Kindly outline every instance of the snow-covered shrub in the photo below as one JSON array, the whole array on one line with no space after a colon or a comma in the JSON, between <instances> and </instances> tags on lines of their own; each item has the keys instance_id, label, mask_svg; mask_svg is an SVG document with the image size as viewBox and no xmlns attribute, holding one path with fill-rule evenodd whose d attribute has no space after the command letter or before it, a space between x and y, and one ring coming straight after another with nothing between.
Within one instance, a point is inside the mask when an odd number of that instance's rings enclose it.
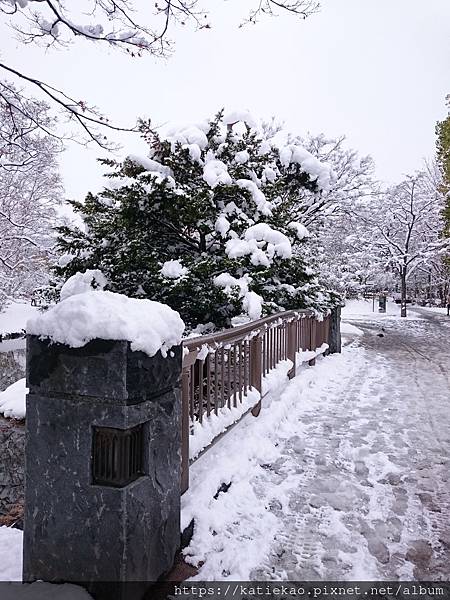
<instances>
[{"instance_id":1,"label":"snow-covered shrub","mask_svg":"<svg viewBox=\"0 0 450 600\"><path fill-rule=\"evenodd\" d=\"M111 161L102 161L112 168L109 185L97 195L89 194L84 202L71 202L86 224L84 229L60 228L59 250L74 257L57 268L57 273L65 278L85 269L99 269L109 282L107 289L134 297L161 301L178 311L191 329L201 323L213 322L218 327L229 327L233 318L245 314L251 319L284 309L310 307L325 310L333 300L318 284L307 230L299 220L304 205L313 202L329 186L333 176L332 169L297 144L280 145L268 138L246 112L225 115L221 111L210 122L168 130L163 136L147 128L145 136L150 146L149 157L128 156L121 165Z\"/></svg>"}]
</instances>

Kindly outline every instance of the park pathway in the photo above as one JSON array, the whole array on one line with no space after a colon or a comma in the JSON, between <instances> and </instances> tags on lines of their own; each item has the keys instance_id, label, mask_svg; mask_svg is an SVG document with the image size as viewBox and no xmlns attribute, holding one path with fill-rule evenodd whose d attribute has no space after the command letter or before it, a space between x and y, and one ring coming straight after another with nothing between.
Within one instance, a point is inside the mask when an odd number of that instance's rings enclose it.
<instances>
[{"instance_id":1,"label":"park pathway","mask_svg":"<svg viewBox=\"0 0 450 600\"><path fill-rule=\"evenodd\" d=\"M446 316L419 309L407 321L394 318L349 321L365 332L352 344L361 346L357 368L344 387L323 389L323 402L309 404L296 412L299 434L284 440L280 459L266 467L265 481L259 481L259 485L269 487L282 485L285 478L295 474L295 484L290 486L288 506L273 502L270 508L282 524L274 539L269 556L252 574L252 579L315 580L419 579L426 580L450 580L450 320Z\"/></svg>"}]
</instances>

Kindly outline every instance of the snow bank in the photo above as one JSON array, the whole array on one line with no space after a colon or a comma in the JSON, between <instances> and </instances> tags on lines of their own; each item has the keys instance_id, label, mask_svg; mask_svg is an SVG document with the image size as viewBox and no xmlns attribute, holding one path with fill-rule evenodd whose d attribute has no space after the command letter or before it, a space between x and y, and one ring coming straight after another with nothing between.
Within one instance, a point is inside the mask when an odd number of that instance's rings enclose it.
<instances>
[{"instance_id":1,"label":"snow bank","mask_svg":"<svg viewBox=\"0 0 450 600\"><path fill-rule=\"evenodd\" d=\"M21 331L26 329L26 324L29 319L39 314L38 309L27 303L13 302L6 306L2 313L0 311L0 334L15 333L20 333Z\"/></svg>"},{"instance_id":2,"label":"snow bank","mask_svg":"<svg viewBox=\"0 0 450 600\"><path fill-rule=\"evenodd\" d=\"M25 418L26 408L26 395L28 392L25 377L12 384L2 392L0 392L0 414L7 418L20 419Z\"/></svg>"},{"instance_id":3,"label":"snow bank","mask_svg":"<svg viewBox=\"0 0 450 600\"><path fill-rule=\"evenodd\" d=\"M249 391L243 399L242 403L238 403L236 407L232 406L231 408L223 407L218 411L218 415L212 414L204 418L202 423L195 421L193 425L193 430L190 434L189 439L189 455L190 459L196 458L200 452L210 444L213 440L241 418L245 413L256 405L260 398L260 393L255 390ZM233 403L233 397L230 402Z\"/></svg>"},{"instance_id":4,"label":"snow bank","mask_svg":"<svg viewBox=\"0 0 450 600\"><path fill-rule=\"evenodd\" d=\"M0 582L10 581L22 581L22 546L23 532L17 529L4 526L0 526ZM0 585L2 600L5 600L4 591L6 588L6 584L2 583ZM11 600L16 596L10 596Z\"/></svg>"},{"instance_id":5,"label":"snow bank","mask_svg":"<svg viewBox=\"0 0 450 600\"><path fill-rule=\"evenodd\" d=\"M360 329L353 325L349 323L341 322L340 330L342 335L353 335L360 336L364 334L364 332Z\"/></svg>"},{"instance_id":6,"label":"snow bank","mask_svg":"<svg viewBox=\"0 0 450 600\"><path fill-rule=\"evenodd\" d=\"M41 315L29 321L27 328L28 333L40 336L73 347L81 347L93 339L126 340L130 342L132 351L142 351L152 357L160 350L164 356L172 346L180 344L184 328L184 324L178 313L166 305L144 299L132 299L120 294L103 291L91 291L68 297Z\"/></svg>"}]
</instances>

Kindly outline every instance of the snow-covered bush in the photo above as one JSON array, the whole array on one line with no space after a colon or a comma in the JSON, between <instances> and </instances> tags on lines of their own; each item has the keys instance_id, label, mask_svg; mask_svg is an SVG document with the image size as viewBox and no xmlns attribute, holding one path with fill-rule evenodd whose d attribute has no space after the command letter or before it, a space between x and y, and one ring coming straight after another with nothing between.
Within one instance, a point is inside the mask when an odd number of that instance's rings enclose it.
<instances>
[{"instance_id":1,"label":"snow-covered bush","mask_svg":"<svg viewBox=\"0 0 450 600\"><path fill-rule=\"evenodd\" d=\"M210 121L199 125L170 129L163 135L147 129L144 134L150 146L149 158L130 156L121 164L103 161L115 170L109 174L110 184L97 195L89 194L84 203L72 202L73 207L84 219L85 229L60 228L59 250L74 257L57 268L57 273L65 278L87 269L99 269L109 282L107 289L134 297L151 299L166 303L179 312L187 325L192 328L201 323L213 322L218 327L228 327L234 317L244 314L253 319L283 309L310 307L325 310L333 300L321 289L315 274L314 258L310 251L308 231L298 219L302 206L313 203L319 195L328 189L333 178L332 170L301 146L292 143L281 145L266 136L247 112L225 114L221 112Z\"/></svg>"}]
</instances>

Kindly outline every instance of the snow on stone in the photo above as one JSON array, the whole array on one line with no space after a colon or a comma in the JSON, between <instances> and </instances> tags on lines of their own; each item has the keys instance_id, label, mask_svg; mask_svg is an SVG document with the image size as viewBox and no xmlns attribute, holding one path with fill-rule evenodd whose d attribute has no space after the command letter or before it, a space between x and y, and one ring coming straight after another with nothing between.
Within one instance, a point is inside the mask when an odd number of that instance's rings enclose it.
<instances>
[{"instance_id":1,"label":"snow on stone","mask_svg":"<svg viewBox=\"0 0 450 600\"><path fill-rule=\"evenodd\" d=\"M296 234L296 237L300 240L302 240L309 237L311 235L310 234L306 226L298 222L293 222L289 224L289 228L294 230Z\"/></svg>"},{"instance_id":2,"label":"snow on stone","mask_svg":"<svg viewBox=\"0 0 450 600\"><path fill-rule=\"evenodd\" d=\"M182 265L181 260L171 260L165 262L162 267L160 271L163 276L170 279L178 279L188 274L188 269Z\"/></svg>"},{"instance_id":3,"label":"snow on stone","mask_svg":"<svg viewBox=\"0 0 450 600\"><path fill-rule=\"evenodd\" d=\"M235 162L239 164L244 164L249 161L250 157L249 152L245 150L243 151L237 152L235 156Z\"/></svg>"},{"instance_id":4,"label":"snow on stone","mask_svg":"<svg viewBox=\"0 0 450 600\"><path fill-rule=\"evenodd\" d=\"M164 304L144 299L133 299L123 295L105 291L88 291L67 298L54 306L44 313L28 322L28 333L73 347L82 347L93 339L120 340L130 341L132 351L142 351L153 357L159 350L165 356L172 346L180 344L184 328L184 324L178 313Z\"/></svg>"},{"instance_id":5,"label":"snow on stone","mask_svg":"<svg viewBox=\"0 0 450 600\"><path fill-rule=\"evenodd\" d=\"M264 193L259 189L255 182L251 181L247 179L240 179L235 182L238 186L249 191L250 192L255 203L258 211L263 215L267 216L271 216L272 212L272 206L270 202L266 200Z\"/></svg>"},{"instance_id":6,"label":"snow on stone","mask_svg":"<svg viewBox=\"0 0 450 600\"><path fill-rule=\"evenodd\" d=\"M203 174L203 178L208 184L211 188L215 188L218 184L231 185L232 183L232 179L228 172L226 164L219 160L209 160L204 167Z\"/></svg>"},{"instance_id":7,"label":"snow on stone","mask_svg":"<svg viewBox=\"0 0 450 600\"><path fill-rule=\"evenodd\" d=\"M100 270L87 270L83 273L79 272L69 278L62 287L60 291L60 299L63 300L71 296L79 294L96 289L103 290L108 283L106 278Z\"/></svg>"},{"instance_id":8,"label":"snow on stone","mask_svg":"<svg viewBox=\"0 0 450 600\"><path fill-rule=\"evenodd\" d=\"M7 418L17 419L21 419L25 418L26 408L26 403L25 401L28 390L25 379L25 377L12 384L2 392L0 392L0 414Z\"/></svg>"},{"instance_id":9,"label":"snow on stone","mask_svg":"<svg viewBox=\"0 0 450 600\"><path fill-rule=\"evenodd\" d=\"M21 331L26 329L26 324L29 319L39 314L38 309L28 303L22 302L11 302L5 306L2 312L0 312L0 334L20 333Z\"/></svg>"},{"instance_id":10,"label":"snow on stone","mask_svg":"<svg viewBox=\"0 0 450 600\"><path fill-rule=\"evenodd\" d=\"M300 145L290 144L279 148L279 154L280 160L283 166L287 167L292 163L300 165L303 171L304 171L309 175L312 180L317 180L317 183L320 189L328 192L332 176L332 170L329 165L321 162L308 151Z\"/></svg>"}]
</instances>

